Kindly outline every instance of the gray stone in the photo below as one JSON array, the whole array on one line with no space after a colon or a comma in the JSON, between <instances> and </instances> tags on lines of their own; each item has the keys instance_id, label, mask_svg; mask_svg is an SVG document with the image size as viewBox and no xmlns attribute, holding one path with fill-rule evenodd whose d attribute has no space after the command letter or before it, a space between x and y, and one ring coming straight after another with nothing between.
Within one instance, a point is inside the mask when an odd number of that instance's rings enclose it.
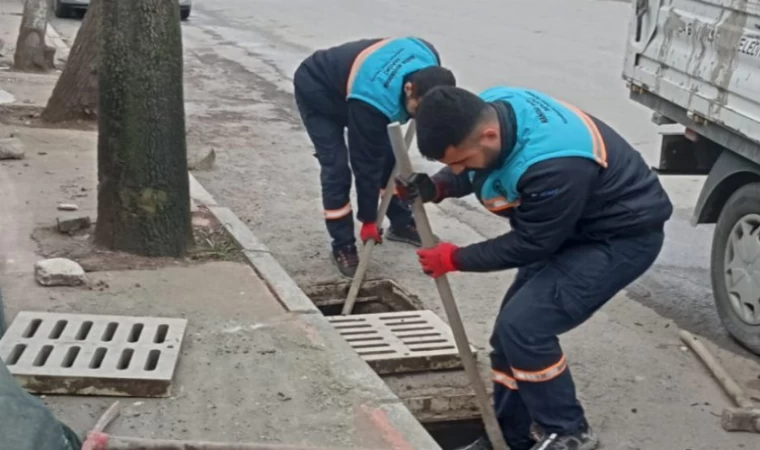
<instances>
[{"instance_id":1,"label":"gray stone","mask_svg":"<svg viewBox=\"0 0 760 450\"><path fill-rule=\"evenodd\" d=\"M68 259L62 258L54 258L40 261L35 264L35 278L40 285L47 286L77 286L85 284L86 280L85 273L82 267L77 263Z\"/></svg>"},{"instance_id":2,"label":"gray stone","mask_svg":"<svg viewBox=\"0 0 760 450\"><path fill-rule=\"evenodd\" d=\"M62 216L57 218L57 228L59 232L63 233L72 234L76 232L84 229L88 229L91 225L91 221L90 217L86 216Z\"/></svg>"},{"instance_id":3,"label":"gray stone","mask_svg":"<svg viewBox=\"0 0 760 450\"><path fill-rule=\"evenodd\" d=\"M17 159L23 159L25 155L22 142L19 139L11 137L13 138L4 138L0 139L0 160Z\"/></svg>"},{"instance_id":4,"label":"gray stone","mask_svg":"<svg viewBox=\"0 0 760 450\"><path fill-rule=\"evenodd\" d=\"M70 203L60 203L62 204L58 204L57 208L58 210L67 211L75 211L79 209L77 204Z\"/></svg>"}]
</instances>

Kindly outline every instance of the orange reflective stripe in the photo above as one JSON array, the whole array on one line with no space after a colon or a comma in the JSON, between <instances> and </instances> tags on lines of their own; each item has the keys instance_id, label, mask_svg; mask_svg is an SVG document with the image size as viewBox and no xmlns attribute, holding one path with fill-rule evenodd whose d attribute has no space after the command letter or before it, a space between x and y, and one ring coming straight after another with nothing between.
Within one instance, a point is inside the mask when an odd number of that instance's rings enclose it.
<instances>
[{"instance_id":1,"label":"orange reflective stripe","mask_svg":"<svg viewBox=\"0 0 760 450\"><path fill-rule=\"evenodd\" d=\"M534 382L544 382L549 381L557 377L567 369L567 362L564 354L558 362L544 369L537 371L525 371L513 368L512 366L512 370L514 378L519 381Z\"/></svg>"},{"instance_id":2,"label":"orange reflective stripe","mask_svg":"<svg viewBox=\"0 0 760 450\"><path fill-rule=\"evenodd\" d=\"M325 219L329 220L333 220L340 219L350 214L352 211L351 203L350 202L341 208L333 210L325 210L324 213Z\"/></svg>"},{"instance_id":3,"label":"orange reflective stripe","mask_svg":"<svg viewBox=\"0 0 760 450\"><path fill-rule=\"evenodd\" d=\"M346 87L347 97L350 96L356 75L364 62L372 53L391 41L391 39L384 39L368 47L358 54L352 64L349 75Z\"/></svg>"},{"instance_id":4,"label":"orange reflective stripe","mask_svg":"<svg viewBox=\"0 0 760 450\"><path fill-rule=\"evenodd\" d=\"M492 370L493 374L493 382L501 384L511 390L518 390L518 385L515 379L504 373L496 370Z\"/></svg>"},{"instance_id":5,"label":"orange reflective stripe","mask_svg":"<svg viewBox=\"0 0 760 450\"><path fill-rule=\"evenodd\" d=\"M492 199L486 200L485 199L484 204L489 211L496 212L502 211L519 206L521 200L517 200L513 202L509 202L505 197L500 197Z\"/></svg>"},{"instance_id":6,"label":"orange reflective stripe","mask_svg":"<svg viewBox=\"0 0 760 450\"><path fill-rule=\"evenodd\" d=\"M567 107L573 111L584 122L592 137L595 158L598 163L605 168L608 167L606 145L597 126L594 122L588 115L578 108L572 105L562 102Z\"/></svg>"}]
</instances>

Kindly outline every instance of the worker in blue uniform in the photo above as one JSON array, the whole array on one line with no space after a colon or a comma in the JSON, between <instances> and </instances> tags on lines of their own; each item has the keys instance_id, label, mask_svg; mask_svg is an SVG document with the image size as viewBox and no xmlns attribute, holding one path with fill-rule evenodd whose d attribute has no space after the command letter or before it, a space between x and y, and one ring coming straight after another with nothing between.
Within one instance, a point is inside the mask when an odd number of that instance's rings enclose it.
<instances>
[{"instance_id":1,"label":"worker in blue uniform","mask_svg":"<svg viewBox=\"0 0 760 450\"><path fill-rule=\"evenodd\" d=\"M400 197L408 201L418 197L427 203L473 194L489 211L509 219L511 231L497 237L462 247L446 242L418 251L421 266L428 275L437 278L449 272L487 272L518 268L517 274L502 303L491 338L495 409L506 440L512 450L592 450L599 442L586 420L558 336L584 323L613 296L644 273L653 264L663 245L664 225L672 213L672 205L663 187L640 154L611 127L580 109L533 90L505 87L490 88L479 96L455 87L435 88L422 99L416 115L418 146L423 156L447 165L432 177L419 172L397 180ZM491 449L491 444L483 437L465 449ZM530 432L532 422L542 431L538 437Z\"/></svg>"},{"instance_id":2,"label":"worker in blue uniform","mask_svg":"<svg viewBox=\"0 0 760 450\"><path fill-rule=\"evenodd\" d=\"M432 45L420 38L405 37L392 39L368 39L351 42L315 52L301 63L294 75L295 98L303 123L312 142L321 168L320 174L325 221L332 243L332 258L343 276L354 277L359 259L355 243L353 213L350 197L353 170L358 202L357 218L362 224L360 235L364 243L371 239L378 243L382 242L381 219L377 217L378 199L382 188L386 185L395 164L387 132L387 125L395 121L406 123L414 114L420 97L435 86L455 84L455 78L450 71L440 66L440 56ZM387 213L391 223L385 238L420 246L420 240L410 209L394 195ZM348 147L343 133L348 128Z\"/></svg>"}]
</instances>

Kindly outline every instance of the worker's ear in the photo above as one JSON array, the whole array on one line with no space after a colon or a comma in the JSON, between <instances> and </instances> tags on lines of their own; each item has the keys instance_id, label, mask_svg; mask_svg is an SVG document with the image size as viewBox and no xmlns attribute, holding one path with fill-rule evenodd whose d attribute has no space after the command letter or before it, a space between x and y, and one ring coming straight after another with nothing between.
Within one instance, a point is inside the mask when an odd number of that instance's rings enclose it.
<instances>
[{"instance_id":1,"label":"worker's ear","mask_svg":"<svg viewBox=\"0 0 760 450\"><path fill-rule=\"evenodd\" d=\"M414 87L412 83L408 81L404 84L404 91L405 97L410 99L414 98Z\"/></svg>"},{"instance_id":2,"label":"worker's ear","mask_svg":"<svg viewBox=\"0 0 760 450\"><path fill-rule=\"evenodd\" d=\"M495 126L487 125L480 130L480 141L481 145L486 145L495 141L499 139L499 130Z\"/></svg>"}]
</instances>

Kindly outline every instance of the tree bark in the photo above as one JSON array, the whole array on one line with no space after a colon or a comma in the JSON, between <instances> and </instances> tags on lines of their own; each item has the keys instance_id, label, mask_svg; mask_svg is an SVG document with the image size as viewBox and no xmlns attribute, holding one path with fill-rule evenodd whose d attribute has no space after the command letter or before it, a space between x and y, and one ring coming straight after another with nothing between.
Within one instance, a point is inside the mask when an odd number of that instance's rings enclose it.
<instances>
[{"instance_id":1,"label":"tree bark","mask_svg":"<svg viewBox=\"0 0 760 450\"><path fill-rule=\"evenodd\" d=\"M149 256L184 256L192 239L184 111L182 42L178 0L102 0L99 58L98 216L95 233L96 243L108 248Z\"/></svg>"},{"instance_id":2,"label":"tree bark","mask_svg":"<svg viewBox=\"0 0 760 450\"><path fill-rule=\"evenodd\" d=\"M75 39L66 64L59 78L44 110L41 115L42 120L52 123L74 120L93 120L97 118L98 100L98 67L97 60L99 27L102 4L102 0L91 0L90 4Z\"/></svg>"},{"instance_id":3,"label":"tree bark","mask_svg":"<svg viewBox=\"0 0 760 450\"><path fill-rule=\"evenodd\" d=\"M45 72L54 68L54 60L55 48L46 45L45 38L49 11L48 0L25 0L23 14L14 56L13 69L20 71Z\"/></svg>"}]
</instances>

